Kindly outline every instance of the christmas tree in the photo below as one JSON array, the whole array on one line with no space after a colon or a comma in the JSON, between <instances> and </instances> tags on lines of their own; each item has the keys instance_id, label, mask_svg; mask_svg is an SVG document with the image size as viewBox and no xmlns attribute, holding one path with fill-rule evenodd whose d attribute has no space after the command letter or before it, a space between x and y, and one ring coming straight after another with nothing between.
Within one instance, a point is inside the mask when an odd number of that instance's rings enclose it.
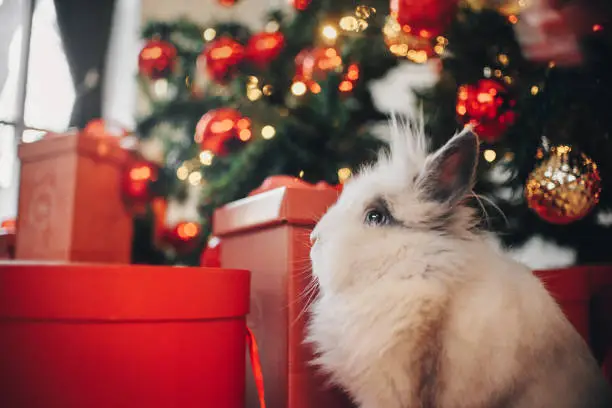
<instances>
[{"instance_id":1,"label":"christmas tree","mask_svg":"<svg viewBox=\"0 0 612 408\"><path fill-rule=\"evenodd\" d=\"M439 80L434 88L419 91L433 148L439 146L464 125L472 125L483 141L475 204L483 211L483 226L494 230L506 245L518 245L536 235L578 251L577 263L610 261L605 247L611 234L603 216L611 201L608 186L612 170L605 160L612 152L608 138L612 127L608 104L612 95L612 69L606 2L578 6L583 14L544 1L506 0L412 0L374 1L358 5L353 2L325 0L293 0L293 14L274 10L262 19L262 31L254 33L241 24L212 22L203 27L184 20L173 22L150 22L142 33L147 42L140 55L140 84L152 104L149 114L138 123L142 152L157 144L156 164L138 163L132 171L148 184L131 191L132 198L170 197L175 200L188 200L192 187L197 185L198 219L172 226L164 245L173 251L161 251L152 244L154 211L137 221L134 251L134 262L177 262L195 265L209 236L213 209L246 196L270 175L284 174L312 182L342 183L359 165L374 158L382 144L372 126L388 119L375 107L367 82L382 77L400 61L438 66Z\"/></svg>"},{"instance_id":2,"label":"christmas tree","mask_svg":"<svg viewBox=\"0 0 612 408\"><path fill-rule=\"evenodd\" d=\"M248 195L269 176L280 174L298 177L309 183L326 182L334 186L345 179L359 164L374 158L381 141L373 135L371 125L387 118L374 107L367 80L381 77L399 61L386 47L382 32L385 16L376 14L376 9L389 9L386 1L371 2L365 7L347 1L295 0L291 12L273 10L262 18L262 31L252 32L241 24L212 22L202 27L186 20L172 22L149 22L142 32L147 42L140 55L140 84L151 103L150 113L139 122L137 132L141 139L141 150L147 150L150 138L164 144L157 162L162 166L153 170L155 181L148 188L152 192L146 196L162 196L185 200L192 185L201 186L199 205L201 233L197 235L198 244L174 254L170 251L159 252L151 244L153 214L138 220L134 245L135 262L178 262L197 265L202 247L210 233L210 219L215 208ZM184 231L174 231L184 236Z\"/></svg>"}]
</instances>

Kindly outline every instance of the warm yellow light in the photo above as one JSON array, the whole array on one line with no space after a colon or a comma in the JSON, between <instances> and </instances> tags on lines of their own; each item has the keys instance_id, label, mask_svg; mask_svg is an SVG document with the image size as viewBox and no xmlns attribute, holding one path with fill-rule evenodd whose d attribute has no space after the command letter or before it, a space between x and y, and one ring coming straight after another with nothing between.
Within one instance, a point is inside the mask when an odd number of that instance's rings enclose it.
<instances>
[{"instance_id":1,"label":"warm yellow light","mask_svg":"<svg viewBox=\"0 0 612 408\"><path fill-rule=\"evenodd\" d=\"M280 29L280 26L278 22L274 20L272 20L267 23L266 24L264 30L269 33L276 32Z\"/></svg>"},{"instance_id":2,"label":"warm yellow light","mask_svg":"<svg viewBox=\"0 0 612 408\"><path fill-rule=\"evenodd\" d=\"M188 179L189 183L195 186L196 185L197 185L201 182L202 178L202 177L201 173L197 172L191 172L193 173L189 174Z\"/></svg>"},{"instance_id":3,"label":"warm yellow light","mask_svg":"<svg viewBox=\"0 0 612 408\"><path fill-rule=\"evenodd\" d=\"M216 36L216 30L213 28L209 28L205 30L203 34L203 37L205 41L212 41Z\"/></svg>"},{"instance_id":4,"label":"warm yellow light","mask_svg":"<svg viewBox=\"0 0 612 408\"><path fill-rule=\"evenodd\" d=\"M509 64L509 57L505 54L499 54L498 56L498 60L501 64L505 66Z\"/></svg>"},{"instance_id":5,"label":"warm yellow light","mask_svg":"<svg viewBox=\"0 0 612 408\"><path fill-rule=\"evenodd\" d=\"M303 178L304 174L304 171L302 170L300 170L299 175L298 174L299 178Z\"/></svg>"},{"instance_id":6,"label":"warm yellow light","mask_svg":"<svg viewBox=\"0 0 612 408\"><path fill-rule=\"evenodd\" d=\"M240 140L244 142L245 142L251 139L252 133L250 129L241 129L238 135Z\"/></svg>"},{"instance_id":7,"label":"warm yellow light","mask_svg":"<svg viewBox=\"0 0 612 408\"><path fill-rule=\"evenodd\" d=\"M261 98L263 94L263 93L260 89L256 88L252 88L247 90L247 98L251 101L255 101Z\"/></svg>"},{"instance_id":8,"label":"warm yellow light","mask_svg":"<svg viewBox=\"0 0 612 408\"><path fill-rule=\"evenodd\" d=\"M536 95L539 93L539 87L534 85L534 86L531 87L531 94L535 96Z\"/></svg>"},{"instance_id":9,"label":"warm yellow light","mask_svg":"<svg viewBox=\"0 0 612 408\"><path fill-rule=\"evenodd\" d=\"M340 183L343 183L351 177L352 173L352 171L348 168L340 168L337 173L338 177Z\"/></svg>"},{"instance_id":10,"label":"warm yellow light","mask_svg":"<svg viewBox=\"0 0 612 408\"><path fill-rule=\"evenodd\" d=\"M275 128L271 125L267 125L263 127L261 131L262 138L268 140L274 137L276 133L276 132Z\"/></svg>"},{"instance_id":11,"label":"warm yellow light","mask_svg":"<svg viewBox=\"0 0 612 408\"><path fill-rule=\"evenodd\" d=\"M299 96L301 96L305 94L307 90L306 84L302 81L298 81L293 83L291 87L291 91L294 95Z\"/></svg>"},{"instance_id":12,"label":"warm yellow light","mask_svg":"<svg viewBox=\"0 0 612 408\"><path fill-rule=\"evenodd\" d=\"M340 28L346 31L358 31L359 29L359 25L356 17L352 16L345 16L340 19L339 24Z\"/></svg>"},{"instance_id":13,"label":"warm yellow light","mask_svg":"<svg viewBox=\"0 0 612 408\"><path fill-rule=\"evenodd\" d=\"M266 85L264 85L262 89L263 93L265 96L269 96L272 94L273 90L273 89L272 85L268 84Z\"/></svg>"},{"instance_id":14,"label":"warm yellow light","mask_svg":"<svg viewBox=\"0 0 612 408\"><path fill-rule=\"evenodd\" d=\"M428 59L427 52L423 50L409 50L407 53L407 58L416 63L423 63L427 62Z\"/></svg>"},{"instance_id":15,"label":"warm yellow light","mask_svg":"<svg viewBox=\"0 0 612 408\"><path fill-rule=\"evenodd\" d=\"M488 162L493 162L496 158L496 153L494 150L488 149L484 151L483 154L484 159Z\"/></svg>"},{"instance_id":16,"label":"warm yellow light","mask_svg":"<svg viewBox=\"0 0 612 408\"><path fill-rule=\"evenodd\" d=\"M322 33L323 37L329 40L334 40L337 38L338 34L336 28L331 25L325 25L322 30Z\"/></svg>"},{"instance_id":17,"label":"warm yellow light","mask_svg":"<svg viewBox=\"0 0 612 408\"><path fill-rule=\"evenodd\" d=\"M257 86L259 82L259 79L255 76L249 76L248 79L248 84L251 86Z\"/></svg>"},{"instance_id":18,"label":"warm yellow light","mask_svg":"<svg viewBox=\"0 0 612 408\"><path fill-rule=\"evenodd\" d=\"M209 166L211 165L214 157L214 155L211 151L207 150L203 151L199 154L199 159L202 165Z\"/></svg>"},{"instance_id":19,"label":"warm yellow light","mask_svg":"<svg viewBox=\"0 0 612 408\"><path fill-rule=\"evenodd\" d=\"M178 179L183 181L186 180L189 174L189 172L186 166L184 164L177 169L177 177Z\"/></svg>"}]
</instances>

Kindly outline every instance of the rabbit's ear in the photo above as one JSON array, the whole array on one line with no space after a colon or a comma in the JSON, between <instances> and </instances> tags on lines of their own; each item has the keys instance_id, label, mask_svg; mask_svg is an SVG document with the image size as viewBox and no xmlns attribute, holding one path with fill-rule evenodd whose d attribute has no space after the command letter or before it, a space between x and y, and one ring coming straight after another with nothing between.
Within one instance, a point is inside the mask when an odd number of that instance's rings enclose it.
<instances>
[{"instance_id":1,"label":"rabbit's ear","mask_svg":"<svg viewBox=\"0 0 612 408\"><path fill-rule=\"evenodd\" d=\"M466 129L452 138L442 147L429 157L417 181L418 186L428 199L453 205L464 198L472 190L479 153L479 144L478 137L470 128Z\"/></svg>"}]
</instances>

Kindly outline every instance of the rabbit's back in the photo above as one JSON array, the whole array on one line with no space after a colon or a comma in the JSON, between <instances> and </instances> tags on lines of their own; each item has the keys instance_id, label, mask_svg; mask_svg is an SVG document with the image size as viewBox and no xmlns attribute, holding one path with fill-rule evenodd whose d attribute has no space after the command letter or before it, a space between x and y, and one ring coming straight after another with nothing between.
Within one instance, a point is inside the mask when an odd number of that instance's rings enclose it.
<instances>
[{"instance_id":1,"label":"rabbit's back","mask_svg":"<svg viewBox=\"0 0 612 408\"><path fill-rule=\"evenodd\" d=\"M443 365L440 394L441 407L504 407L523 408L546 407L566 408L591 407L612 407L610 390L587 346L539 280L523 266L505 258L499 258L498 262L489 261L487 265L497 265L497 270L483 271L461 288L451 302L448 325L445 331Z\"/></svg>"}]
</instances>

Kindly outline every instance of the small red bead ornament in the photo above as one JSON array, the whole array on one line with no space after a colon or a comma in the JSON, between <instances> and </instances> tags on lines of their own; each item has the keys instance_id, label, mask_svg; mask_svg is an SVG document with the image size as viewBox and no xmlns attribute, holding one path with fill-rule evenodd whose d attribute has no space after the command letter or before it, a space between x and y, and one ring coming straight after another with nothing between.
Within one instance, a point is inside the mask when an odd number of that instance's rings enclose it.
<instances>
[{"instance_id":1,"label":"small red bead ornament","mask_svg":"<svg viewBox=\"0 0 612 408\"><path fill-rule=\"evenodd\" d=\"M244 48L240 43L229 37L222 37L209 43L201 55L205 59L206 65L206 71L213 80L217 82L223 82L230 78L237 68L237 65L244 59Z\"/></svg>"},{"instance_id":2,"label":"small red bead ornament","mask_svg":"<svg viewBox=\"0 0 612 408\"><path fill-rule=\"evenodd\" d=\"M168 77L172 72L176 64L177 51L174 45L166 41L160 40L149 40L140 52L139 55L138 65L140 74L146 77L154 80Z\"/></svg>"},{"instance_id":3,"label":"small red bead ornament","mask_svg":"<svg viewBox=\"0 0 612 408\"><path fill-rule=\"evenodd\" d=\"M223 155L227 153L227 148L226 143L232 139L238 139L244 142L248 141L252 135L250 118L245 117L238 111L232 108L218 108L210 111L203 115L196 126L195 141L200 144L202 150L211 152L215 155Z\"/></svg>"},{"instance_id":4,"label":"small red bead ornament","mask_svg":"<svg viewBox=\"0 0 612 408\"><path fill-rule=\"evenodd\" d=\"M246 58L259 67L264 67L276 58L280 54L285 43L285 39L283 33L276 31L278 32L263 32L255 34L248 41L246 48Z\"/></svg>"},{"instance_id":5,"label":"small red bead ornament","mask_svg":"<svg viewBox=\"0 0 612 408\"><path fill-rule=\"evenodd\" d=\"M458 91L456 107L456 111L460 122L465 125L472 125L477 134L484 140L490 143L497 141L514 122L516 115L513 109L515 105L515 101L509 95L507 90L504 85L494 80L488 79L481 79L475 84L468 84L460 86Z\"/></svg>"}]
</instances>

